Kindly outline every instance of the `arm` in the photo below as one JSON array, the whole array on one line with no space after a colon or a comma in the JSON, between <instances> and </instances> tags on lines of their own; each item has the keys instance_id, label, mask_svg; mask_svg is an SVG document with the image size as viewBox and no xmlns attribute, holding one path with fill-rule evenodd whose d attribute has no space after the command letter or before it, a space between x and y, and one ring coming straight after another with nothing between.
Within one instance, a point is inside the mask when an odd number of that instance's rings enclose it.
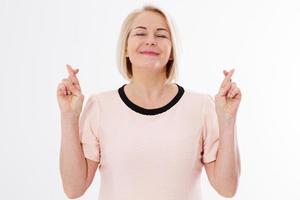
<instances>
[{"instance_id":1,"label":"arm","mask_svg":"<svg viewBox=\"0 0 300 200\"><path fill-rule=\"evenodd\" d=\"M220 126L219 125L220 134L219 145L217 157L215 161L205 164L205 169L208 176L209 181L216 191L221 195L225 197L233 197L236 192L238 186L238 182L240 174L240 160L235 127L234 122L221 125L225 123L219 122Z\"/></svg>"},{"instance_id":2,"label":"arm","mask_svg":"<svg viewBox=\"0 0 300 200\"><path fill-rule=\"evenodd\" d=\"M62 135L60 155L60 171L63 184L64 191L67 196L72 199L82 196L91 183L92 181L98 166L98 163L94 161L85 158L83 152L80 142L78 133L79 129L79 118L73 114L61 114L61 127Z\"/></svg>"},{"instance_id":3,"label":"arm","mask_svg":"<svg viewBox=\"0 0 300 200\"><path fill-rule=\"evenodd\" d=\"M234 69L228 72L224 70L223 72L225 76L218 93L215 97L215 110L217 114L217 119L219 131L219 144L217 156L215 161L211 163L205 164L206 171L208 175L209 180L212 185L216 190L220 194L225 197L233 197L237 190L240 173L240 162L236 131L236 118L238 109L241 99L241 92L236 83L231 81L231 79Z\"/></svg>"}]
</instances>

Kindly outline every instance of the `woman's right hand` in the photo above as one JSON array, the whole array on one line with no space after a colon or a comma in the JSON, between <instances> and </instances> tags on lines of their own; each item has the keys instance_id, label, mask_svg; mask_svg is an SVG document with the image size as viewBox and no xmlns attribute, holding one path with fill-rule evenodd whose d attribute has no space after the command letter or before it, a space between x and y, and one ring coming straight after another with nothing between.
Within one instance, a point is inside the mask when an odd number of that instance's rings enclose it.
<instances>
[{"instance_id":1,"label":"woman's right hand","mask_svg":"<svg viewBox=\"0 0 300 200\"><path fill-rule=\"evenodd\" d=\"M78 78L76 76L77 72L78 74L79 69L74 70L71 66L67 64L67 69L69 74L68 78L64 78L59 84L57 88L57 98L61 114L75 114L79 119L80 113L81 113L84 99L84 96L81 92L81 90Z\"/></svg>"}]
</instances>

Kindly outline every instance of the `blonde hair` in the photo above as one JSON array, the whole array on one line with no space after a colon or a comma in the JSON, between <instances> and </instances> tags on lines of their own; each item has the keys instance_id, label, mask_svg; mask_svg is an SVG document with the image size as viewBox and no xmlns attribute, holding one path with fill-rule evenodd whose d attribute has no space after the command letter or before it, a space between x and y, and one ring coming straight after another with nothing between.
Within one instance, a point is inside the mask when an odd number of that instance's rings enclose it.
<instances>
[{"instance_id":1,"label":"blonde hair","mask_svg":"<svg viewBox=\"0 0 300 200\"><path fill-rule=\"evenodd\" d=\"M125 19L122 25L118 41L117 48L117 62L119 71L126 80L130 81L133 77L132 70L132 66L130 60L126 56L126 50L128 37L131 30L132 23L136 16L145 11L151 11L156 12L160 14L164 17L166 21L170 31L171 37L172 48L170 57L172 57L172 61L170 59L166 65L166 79L167 77L166 83L171 83L172 79L173 80L177 81L178 77L178 65L179 61L178 58L179 42L178 37L175 33L175 24L167 13L162 9L152 5L146 5L141 9L137 9L131 12Z\"/></svg>"}]
</instances>

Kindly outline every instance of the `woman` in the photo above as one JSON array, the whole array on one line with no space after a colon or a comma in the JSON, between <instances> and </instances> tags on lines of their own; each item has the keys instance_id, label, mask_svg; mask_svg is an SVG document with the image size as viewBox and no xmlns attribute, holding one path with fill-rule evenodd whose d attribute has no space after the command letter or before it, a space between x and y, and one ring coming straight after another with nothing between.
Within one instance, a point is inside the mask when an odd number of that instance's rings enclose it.
<instances>
[{"instance_id":1,"label":"woman","mask_svg":"<svg viewBox=\"0 0 300 200\"><path fill-rule=\"evenodd\" d=\"M117 89L94 94L90 96L81 115L84 97L77 77L78 69L74 70L71 66L67 65L69 76L60 83L57 90L57 95L61 113L62 138L60 158L60 168L64 191L69 198L77 198L83 195L91 183L98 167L101 175L101 185L99 199L106 200L132 200L136 199L177 200L201 200L200 177L203 165L211 185L219 194L225 197L231 197L236 193L240 172L240 163L236 132L236 120L237 112L241 98L241 92L235 83L230 81L234 70L223 72L225 77L217 94L214 99L209 95L197 93L186 89L176 83L170 82L177 77L177 49L174 29L170 19L166 13L160 9L152 6L147 6L140 10L134 11L125 19L121 32L119 43L119 68L121 73L130 82Z\"/></svg>"}]
</instances>

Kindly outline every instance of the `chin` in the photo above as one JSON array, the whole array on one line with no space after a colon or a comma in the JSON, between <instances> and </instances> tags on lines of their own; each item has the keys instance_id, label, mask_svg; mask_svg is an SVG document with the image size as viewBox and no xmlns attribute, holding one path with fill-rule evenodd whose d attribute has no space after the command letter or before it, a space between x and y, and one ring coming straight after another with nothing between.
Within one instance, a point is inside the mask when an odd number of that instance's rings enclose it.
<instances>
[{"instance_id":1,"label":"chin","mask_svg":"<svg viewBox=\"0 0 300 200\"><path fill-rule=\"evenodd\" d=\"M151 61L147 62L141 62L140 65L137 65L142 67L145 68L162 68L163 66L161 63L161 61L157 61L153 62L154 61Z\"/></svg>"}]
</instances>

